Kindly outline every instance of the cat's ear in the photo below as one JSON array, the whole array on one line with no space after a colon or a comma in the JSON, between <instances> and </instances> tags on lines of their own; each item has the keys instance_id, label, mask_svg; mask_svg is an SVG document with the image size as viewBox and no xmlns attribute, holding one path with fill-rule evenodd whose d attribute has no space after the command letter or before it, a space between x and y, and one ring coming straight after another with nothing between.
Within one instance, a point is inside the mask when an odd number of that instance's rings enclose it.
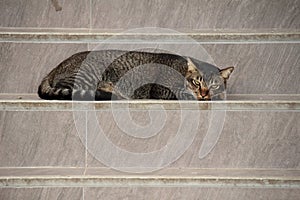
<instances>
[{"instance_id":1,"label":"cat's ear","mask_svg":"<svg viewBox=\"0 0 300 200\"><path fill-rule=\"evenodd\" d=\"M221 69L220 72L221 76L225 79L228 79L233 71L234 69L234 67L232 66L230 67L228 67L224 69Z\"/></svg>"},{"instance_id":2,"label":"cat's ear","mask_svg":"<svg viewBox=\"0 0 300 200\"><path fill-rule=\"evenodd\" d=\"M191 72L193 72L197 70L197 68L195 64L194 64L190 58L187 58L188 71Z\"/></svg>"}]
</instances>

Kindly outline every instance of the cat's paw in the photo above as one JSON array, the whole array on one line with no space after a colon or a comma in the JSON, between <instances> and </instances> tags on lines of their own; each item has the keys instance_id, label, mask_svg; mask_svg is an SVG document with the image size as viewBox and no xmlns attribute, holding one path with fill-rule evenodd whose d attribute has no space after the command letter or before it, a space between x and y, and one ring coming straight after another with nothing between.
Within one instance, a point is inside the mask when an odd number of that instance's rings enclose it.
<instances>
[{"instance_id":1,"label":"cat's paw","mask_svg":"<svg viewBox=\"0 0 300 200\"><path fill-rule=\"evenodd\" d=\"M102 81L98 83L97 87L97 91L101 91L111 93L113 93L114 89L114 84L111 82L104 82Z\"/></svg>"},{"instance_id":2,"label":"cat's paw","mask_svg":"<svg viewBox=\"0 0 300 200\"><path fill-rule=\"evenodd\" d=\"M181 94L178 98L177 96L178 100L197 100L195 96L190 93L181 93Z\"/></svg>"}]
</instances>

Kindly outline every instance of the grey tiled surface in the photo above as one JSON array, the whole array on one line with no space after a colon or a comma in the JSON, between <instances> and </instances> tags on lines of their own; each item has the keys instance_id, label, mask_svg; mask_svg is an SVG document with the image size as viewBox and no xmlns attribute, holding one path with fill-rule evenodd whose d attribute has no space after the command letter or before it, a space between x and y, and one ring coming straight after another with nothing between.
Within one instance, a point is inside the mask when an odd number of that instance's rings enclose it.
<instances>
[{"instance_id":1,"label":"grey tiled surface","mask_svg":"<svg viewBox=\"0 0 300 200\"><path fill-rule=\"evenodd\" d=\"M119 111L115 110L113 114L109 111L97 112L97 119L99 124L106 136L112 143L125 150L131 152L143 152L145 153L159 150L168 144L178 133L181 127L188 124L188 120L183 118L182 112L189 113L192 111L153 111L149 114L149 111L130 111L128 118L126 112L127 111ZM208 122L208 117L205 116L201 118L197 132L203 132L206 130ZM94 125L93 116L89 114L88 125L89 134L93 134L93 129ZM200 115L208 115L208 111L199 112ZM116 119L115 115L121 116ZM96 129L95 134L99 131Z\"/></svg>"},{"instance_id":2,"label":"grey tiled surface","mask_svg":"<svg viewBox=\"0 0 300 200\"><path fill-rule=\"evenodd\" d=\"M216 0L211 1L203 0L189 0L185 1L177 0L158 0L152 1L142 0L116 0L110 1L102 0L82 1L78 0L74 1L70 0L63 1L57 0L58 4L62 9L61 11L56 11L53 1L43 1L33 0L29 1L5 0L0 1L0 14L1 22L0 26L5 27L27 27L50 28L90 28L105 29L123 29L147 27L162 27L180 30L205 29L267 29L271 28L288 29L296 29L300 27L299 5L300 0L279 0L272 2L265 0L246 1L238 0L233 1L229 0L220 1Z\"/></svg>"},{"instance_id":3,"label":"grey tiled surface","mask_svg":"<svg viewBox=\"0 0 300 200\"><path fill-rule=\"evenodd\" d=\"M87 120L88 120L87 129L88 133L87 138L88 151L87 164L89 167L110 166L114 168L133 168L137 166L148 167L161 168L161 161L163 166L167 165L170 161L166 161L171 157L181 155L188 146L189 142L192 143L195 136L196 132L191 133L189 130L187 114L197 117L201 114L205 115L208 112L193 113L186 110L184 115L181 111L152 111L150 114L146 111L132 111L128 113L116 110L112 112L97 112L96 115L89 113ZM198 125L199 131L204 132L206 126L207 117L203 117L203 119ZM109 142L104 142L105 145L97 145L102 142L106 137ZM103 136L100 135L100 131L103 131ZM183 135L182 139L179 135ZM120 150L120 153L115 153ZM117 119L115 116L119 116Z\"/></svg>"},{"instance_id":4,"label":"grey tiled surface","mask_svg":"<svg viewBox=\"0 0 300 200\"><path fill-rule=\"evenodd\" d=\"M89 200L97 198L100 199L183 199L189 199L194 200L203 199L222 200L226 199L231 200L241 200L239 199L248 200L256 199L273 200L294 200L298 199L300 194L299 190L295 189L262 189L240 188L199 188L195 187L185 188L136 188L89 188L85 189L85 199Z\"/></svg>"},{"instance_id":5,"label":"grey tiled surface","mask_svg":"<svg viewBox=\"0 0 300 200\"><path fill-rule=\"evenodd\" d=\"M73 0L54 0L62 7L62 11L56 11L53 5L52 0L43 1L37 0L0 0L0 27L19 27L42 28L89 28L89 1Z\"/></svg>"},{"instance_id":6,"label":"grey tiled surface","mask_svg":"<svg viewBox=\"0 0 300 200\"><path fill-rule=\"evenodd\" d=\"M300 165L300 158L299 147L300 143L299 132L299 112L264 112L260 111L256 112L248 111L250 112L228 112L222 134L214 150L204 159L200 161L194 157L191 161L190 166L207 167L214 165L217 167L242 168L295 168L299 169Z\"/></svg>"},{"instance_id":7,"label":"grey tiled surface","mask_svg":"<svg viewBox=\"0 0 300 200\"><path fill-rule=\"evenodd\" d=\"M72 114L71 112L0 112L0 163L0 167L21 167L44 166L60 166L81 167L85 165L85 149L78 137L76 128L74 125ZM78 130L81 131L80 127Z\"/></svg>"},{"instance_id":8,"label":"grey tiled surface","mask_svg":"<svg viewBox=\"0 0 300 200\"><path fill-rule=\"evenodd\" d=\"M83 200L83 189L81 188L32 188L28 189L18 188L4 188L6 189L0 188L0 199L11 200L23 199L24 200L30 199L31 200L50 199L71 200L69 199L79 200Z\"/></svg>"},{"instance_id":9,"label":"grey tiled surface","mask_svg":"<svg viewBox=\"0 0 300 200\"><path fill-rule=\"evenodd\" d=\"M242 112L227 112L223 129L219 139L214 148L205 158L199 160L199 152L203 139L207 132L209 125L209 117L202 117L200 127L194 131L197 132L192 144L183 155L168 167L181 168L276 168L288 168L299 169L300 165L300 157L299 148L300 140L298 136L299 132L299 122L300 116L298 112L266 112L260 111L256 112L250 111ZM178 116L173 116L170 112L166 114L171 114L170 119L172 125L167 125L169 129L151 138L142 140L127 136L115 125L116 123L109 116L102 113L100 118L110 119L103 124L103 129L107 136L113 143L120 148L132 152L151 152L162 148L178 134L178 127L182 122ZM100 167L104 165L89 154L88 159L88 167ZM149 119L143 115L139 115L139 120L147 122ZM92 152L96 152L95 149L91 148ZM92 122L92 118L88 120ZM110 154L110 151L105 154Z\"/></svg>"},{"instance_id":10,"label":"grey tiled surface","mask_svg":"<svg viewBox=\"0 0 300 200\"><path fill-rule=\"evenodd\" d=\"M74 176L79 176L84 174L85 168L83 167L72 167L68 166L64 167L51 166L47 167L43 166L35 167L30 166L28 167L1 167L0 170L0 177L9 177L13 176L22 177L39 176L39 177L43 176L47 178L55 176L63 176L67 177Z\"/></svg>"},{"instance_id":11,"label":"grey tiled surface","mask_svg":"<svg viewBox=\"0 0 300 200\"><path fill-rule=\"evenodd\" d=\"M286 168L299 169L300 163L298 127L300 117L298 112L247 111L235 112L227 112L223 130L213 150L203 159L198 158L200 147L210 125L210 111L201 111L201 121L192 134L182 136L182 139L192 142L188 149L168 167L177 168L185 167L190 168ZM61 166L80 167L85 167L85 125L84 114L75 115L76 122L71 112L10 112L6 111L0 114L1 121L0 125L1 131L0 159L1 167ZM124 126L128 126L129 121L125 118L121 121L113 118L109 111L98 112L97 118L98 122L90 114L88 118L88 148L87 167L105 167L97 159L101 158L98 151L102 153L110 149L101 149L101 138L98 132L93 132L93 128L100 122L102 130L112 145L126 151L140 153L147 153L160 150L170 144L177 134L180 126L188 125L188 121L182 121L180 111L166 111L166 120L162 125L162 129L155 130L149 138L137 138L142 135L131 136L124 133ZM131 112L134 122L142 126L152 123L146 111ZM104 154L109 156L111 151Z\"/></svg>"},{"instance_id":12,"label":"grey tiled surface","mask_svg":"<svg viewBox=\"0 0 300 200\"><path fill-rule=\"evenodd\" d=\"M66 58L77 52L83 51L87 50L87 45L83 44L38 44L16 43L0 43L0 53L1 57L0 64L0 75L1 86L0 93L36 93L38 86L45 75L47 74L56 66Z\"/></svg>"},{"instance_id":13,"label":"grey tiled surface","mask_svg":"<svg viewBox=\"0 0 300 200\"><path fill-rule=\"evenodd\" d=\"M300 72L300 44L256 44L240 45L228 44L220 45L214 44L216 45L202 45L212 57L214 60L217 66L226 66L231 65L236 66L234 72L228 82L229 86L228 89L228 93L237 94L296 94L300 93L300 80L299 76Z\"/></svg>"},{"instance_id":14,"label":"grey tiled surface","mask_svg":"<svg viewBox=\"0 0 300 200\"><path fill-rule=\"evenodd\" d=\"M228 93L233 94L296 94L300 92L300 80L298 76L300 72L300 44L216 44L214 45L203 45L208 54L213 59L217 66L223 67L232 65L236 67L228 83ZM0 61L0 78L1 84L0 93L36 93L39 84L43 77L62 61L74 53L87 50L87 44L49 44L15 43L0 43L0 54L2 59ZM181 47L181 51L177 50L173 53L178 53L204 59L208 57L191 50L199 48L193 45L190 50L188 45ZM89 49L100 49L94 46ZM34 76L30 75L34 70ZM114 46L108 46L113 48Z\"/></svg>"},{"instance_id":15,"label":"grey tiled surface","mask_svg":"<svg viewBox=\"0 0 300 200\"><path fill-rule=\"evenodd\" d=\"M177 0L169 0L165 1L161 0L150 1L144 0L124 0L126 1L116 0L109 1L101 0L94 0L92 7L92 27L103 29L122 29L148 27L161 27L175 29L186 29L190 30L195 29L259 29L274 28L293 29L300 28L300 19L299 10L300 0L281 0L277 1L259 0L249 1L237 0L233 1L229 0L215 0L211 1L205 0L189 0L185 1Z\"/></svg>"},{"instance_id":16,"label":"grey tiled surface","mask_svg":"<svg viewBox=\"0 0 300 200\"><path fill-rule=\"evenodd\" d=\"M76 200L83 199L83 192L84 194L84 199L88 200L97 199L107 199L111 200L120 199L172 199L190 199L194 200L199 199L206 199L219 200L228 199L232 200L237 199L253 200L251 199L278 200L297 200L300 194L299 189L262 189L240 188L199 188L195 187L187 188L160 188L154 187L150 188L146 187L132 187L128 188L124 187L120 188L108 188L84 188L86 189L78 188L45 188L41 189L39 188L17 189L0 189L0 198L9 200L14 199L33 199L31 200L40 199L72 199Z\"/></svg>"}]
</instances>

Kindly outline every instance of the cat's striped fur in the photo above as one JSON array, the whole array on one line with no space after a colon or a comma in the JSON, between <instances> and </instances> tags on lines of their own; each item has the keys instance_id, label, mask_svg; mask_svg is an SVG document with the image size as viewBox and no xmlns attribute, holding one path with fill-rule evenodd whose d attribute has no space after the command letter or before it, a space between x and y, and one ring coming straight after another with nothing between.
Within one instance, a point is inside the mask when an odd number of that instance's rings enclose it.
<instances>
[{"instance_id":1,"label":"cat's striped fur","mask_svg":"<svg viewBox=\"0 0 300 200\"><path fill-rule=\"evenodd\" d=\"M214 97L219 98L225 89L226 81L233 70L233 67L228 68L221 70L214 66L198 60L173 54L167 54L132 51L104 50L100 51L88 51L75 54L62 62L45 77L39 87L38 92L40 98L51 100L53 99L70 100L99 100L122 99L189 99L208 100Z\"/></svg>"}]
</instances>

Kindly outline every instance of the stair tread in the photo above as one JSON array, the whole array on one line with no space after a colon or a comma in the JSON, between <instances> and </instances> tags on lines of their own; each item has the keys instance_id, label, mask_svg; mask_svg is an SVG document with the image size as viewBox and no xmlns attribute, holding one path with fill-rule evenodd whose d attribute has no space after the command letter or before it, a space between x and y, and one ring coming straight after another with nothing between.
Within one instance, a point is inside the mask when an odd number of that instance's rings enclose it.
<instances>
[{"instance_id":1,"label":"stair tread","mask_svg":"<svg viewBox=\"0 0 300 200\"><path fill-rule=\"evenodd\" d=\"M0 41L7 41L22 42L26 41L35 42L96 42L104 41L109 42L153 42L173 42L188 43L197 41L205 43L210 42L215 43L222 42L236 42L240 43L247 42L270 42L274 43L279 42L291 42L296 43L300 41L300 34L299 30L282 30L280 31L271 29L261 30L191 30L180 32L122 32L122 30L101 30L79 29L43 29L1 28L0 31Z\"/></svg>"},{"instance_id":2,"label":"stair tread","mask_svg":"<svg viewBox=\"0 0 300 200\"><path fill-rule=\"evenodd\" d=\"M131 109L144 110L158 110L162 109L161 105L167 110L193 110L196 108L202 110L300 110L300 95L233 95L228 95L228 100L224 101L173 101L151 100L134 100L126 101L128 100L110 101L65 101L51 100L51 101L39 99L36 94L2 94L0 97L0 110L5 111L9 110L12 111L26 111L30 110L35 111L51 111L56 110L61 111L84 110L91 110L124 109L129 106Z\"/></svg>"},{"instance_id":3,"label":"stair tread","mask_svg":"<svg viewBox=\"0 0 300 200\"><path fill-rule=\"evenodd\" d=\"M135 177L152 177L188 178L213 178L219 177L217 178L249 179L266 178L279 179L300 180L300 169L270 168L271 169L265 168L168 168L162 169L158 171L145 173L132 173L117 171L109 168L103 167L52 167L48 166L48 167L0 167L0 177L41 177L46 176L60 177L58 176L79 177L83 176L90 177Z\"/></svg>"},{"instance_id":4,"label":"stair tread","mask_svg":"<svg viewBox=\"0 0 300 200\"><path fill-rule=\"evenodd\" d=\"M107 168L75 168L77 169L77 173L68 173L70 170L74 172L74 168L38 168L34 169L22 168L15 169L11 168L2 168L0 171L0 187L24 187L59 186L74 186L78 187L83 186L87 187L102 186L118 187L119 186L187 186L210 187L259 187L300 188L300 170L284 169L186 169L164 169L158 172L143 174L131 174L118 172ZM22 171L24 172L22 176ZM82 174L79 173L80 170Z\"/></svg>"}]
</instances>

